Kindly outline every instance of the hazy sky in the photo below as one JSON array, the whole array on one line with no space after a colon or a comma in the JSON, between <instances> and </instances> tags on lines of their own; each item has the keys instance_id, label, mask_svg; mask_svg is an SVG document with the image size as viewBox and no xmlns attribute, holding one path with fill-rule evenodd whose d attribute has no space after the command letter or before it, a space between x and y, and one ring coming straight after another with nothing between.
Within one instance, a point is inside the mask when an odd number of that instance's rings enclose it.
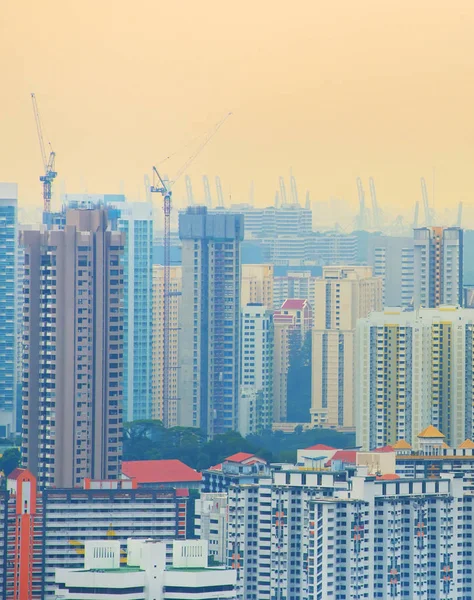
<instances>
[{"instance_id":1,"label":"hazy sky","mask_svg":"<svg viewBox=\"0 0 474 600\"><path fill-rule=\"evenodd\" d=\"M254 179L256 203L272 204L279 175L288 176L292 166L301 197L308 188L316 201L335 196L356 203L356 177L374 177L382 206L409 207L420 195L420 176L425 175L431 189L433 166L436 174L436 205L455 205L461 200L474 204L473 164L474 160L474 2L470 0L296 0L292 2L257 0L226 1L96 0L2 0L0 8L0 180L19 182L21 204L41 204L40 172L41 162L29 92L36 92L45 128L57 153L58 193L64 180L67 192L120 192L122 181L127 195L144 197L143 175L151 172L151 166L207 130L228 111L235 113L190 168L196 196L202 196L202 174L221 175L225 196L234 202L247 201L250 181ZM162 167L172 177L192 152L192 145ZM177 199L185 195L182 180L174 192Z\"/></svg>"}]
</instances>

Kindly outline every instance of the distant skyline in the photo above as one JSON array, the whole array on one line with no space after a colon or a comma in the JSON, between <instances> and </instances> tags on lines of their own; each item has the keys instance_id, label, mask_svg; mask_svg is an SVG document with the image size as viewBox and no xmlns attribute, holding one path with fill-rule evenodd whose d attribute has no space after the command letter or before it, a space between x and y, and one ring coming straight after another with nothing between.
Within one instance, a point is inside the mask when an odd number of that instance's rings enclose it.
<instances>
[{"instance_id":1,"label":"distant skyline","mask_svg":"<svg viewBox=\"0 0 474 600\"><path fill-rule=\"evenodd\" d=\"M53 0L43 4L5 0L2 4L0 67L3 88L0 97L0 181L18 182L20 207L41 206L41 161L30 96L35 91L46 133L57 153L56 199L60 197L62 181L67 192L125 193L132 199L145 199L143 179L153 165L208 130L230 110L234 114L189 169L197 201L203 197L202 174L221 177L226 203L248 202L250 182L255 181L255 202L260 206L272 204L280 175L289 178L290 167L298 182L300 202L309 188L313 201L325 201L332 197L343 198L357 208L356 176L363 178L368 197L368 177L374 177L382 210L411 213L415 201L421 200L420 177L426 177L430 193L435 168L437 208L454 208L459 201L474 205L472 166L474 162L474 3L470 0L449 3L439 0L384 2L377 0L342 0L336 3L306 0L295 3L244 0L232 5L212 0L171 2L151 0L70 3ZM194 143L162 165L163 172L173 176L192 153ZM177 200L185 197L184 176L174 189Z\"/></svg>"}]
</instances>

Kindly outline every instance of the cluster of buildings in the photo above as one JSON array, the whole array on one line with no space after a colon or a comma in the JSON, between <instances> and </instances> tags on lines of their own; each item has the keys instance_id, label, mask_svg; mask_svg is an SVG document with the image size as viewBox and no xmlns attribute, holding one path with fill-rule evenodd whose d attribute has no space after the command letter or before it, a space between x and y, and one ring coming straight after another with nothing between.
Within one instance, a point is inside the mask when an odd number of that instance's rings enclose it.
<instances>
[{"instance_id":1,"label":"cluster of buildings","mask_svg":"<svg viewBox=\"0 0 474 600\"><path fill-rule=\"evenodd\" d=\"M0 492L0 597L16 599L126 597L132 600L210 598L257 600L431 598L472 599L471 556L474 478L474 315L463 289L463 231L457 227L415 228L413 238L370 236L364 257L356 236L312 233L311 210L295 204L263 209L236 207L229 211L192 205L178 215L179 262L169 268L168 324L165 336L165 270L156 259L151 203L131 203L122 195L66 196L66 210L48 215L41 228L18 225L16 185L0 183L0 437L22 434L22 467L7 475L5 489ZM198 427L210 438L234 429L246 436L272 429L327 428L355 432L357 449L316 446L299 451L295 464L269 464L253 454L238 453L200 474L176 461L122 462L122 423L154 418L171 426ZM303 349L309 349L306 397L291 386L292 365ZM264 250L262 262L245 262L244 243L257 241Z\"/></svg>"}]
</instances>

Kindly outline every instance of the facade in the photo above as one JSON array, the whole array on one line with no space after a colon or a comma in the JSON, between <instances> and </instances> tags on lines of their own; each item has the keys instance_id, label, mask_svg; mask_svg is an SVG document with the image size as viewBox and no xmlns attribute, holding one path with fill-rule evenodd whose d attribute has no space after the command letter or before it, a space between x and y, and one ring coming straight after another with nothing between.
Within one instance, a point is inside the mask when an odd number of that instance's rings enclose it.
<instances>
[{"instance_id":1,"label":"facade","mask_svg":"<svg viewBox=\"0 0 474 600\"><path fill-rule=\"evenodd\" d=\"M261 238L276 238L280 236L298 236L303 237L311 233L312 229L312 213L311 209L303 207L298 204L284 204L279 207L271 206L263 208L258 208L248 205L235 205L231 206L231 211L243 214L245 221L245 225L246 237Z\"/></svg>"},{"instance_id":2,"label":"facade","mask_svg":"<svg viewBox=\"0 0 474 600\"><path fill-rule=\"evenodd\" d=\"M124 420L129 421L152 418L152 307L153 227L153 208L150 202L117 202L115 206L120 212L117 229L125 233L125 246L122 258L124 286L123 316L124 320L123 407Z\"/></svg>"},{"instance_id":3,"label":"facade","mask_svg":"<svg viewBox=\"0 0 474 600\"><path fill-rule=\"evenodd\" d=\"M314 426L354 427L354 340L357 319L367 316L373 311L382 309L382 278L373 276L371 267L358 267L324 267L322 278L316 281L314 287L314 325L312 335L312 394L311 421Z\"/></svg>"},{"instance_id":4,"label":"facade","mask_svg":"<svg viewBox=\"0 0 474 600\"><path fill-rule=\"evenodd\" d=\"M417 448L417 433L431 424L446 435L446 443L450 446L457 446L473 435L473 341L474 317L473 310L442 306L437 309L421 309L414 311L403 312L398 309L387 309L383 312L377 312L359 321L357 327L355 360L356 378L355 389L357 445L367 449L393 444L399 440L404 440Z\"/></svg>"},{"instance_id":5,"label":"facade","mask_svg":"<svg viewBox=\"0 0 474 600\"><path fill-rule=\"evenodd\" d=\"M23 231L21 240L25 248L24 311L23 436L22 448L23 464L37 477L39 486L73 487L81 485L85 477L104 478L118 478L121 453L123 343L123 318L121 310L123 295L123 276L121 261L124 245L124 233L108 231L105 210L68 210L66 229L53 231Z\"/></svg>"},{"instance_id":6,"label":"facade","mask_svg":"<svg viewBox=\"0 0 474 600\"><path fill-rule=\"evenodd\" d=\"M266 461L250 453L240 452L226 458L222 463L203 471L203 492L208 493L218 493L227 492L233 483L247 484L256 483L262 475L268 475L270 472L270 468Z\"/></svg>"},{"instance_id":7,"label":"facade","mask_svg":"<svg viewBox=\"0 0 474 600\"><path fill-rule=\"evenodd\" d=\"M229 490L228 565L237 569L237 597L247 600L282 598L290 600L326 600L330 598L346 600L402 598L447 598L453 600L466 600L472 596L470 573L471 557L465 552L471 545L470 534L465 528L473 509L472 496L463 494L462 477L445 473L440 478L402 479L394 474L380 476L368 475L367 466L344 470L291 469L273 473L271 478L260 480L256 485L234 486Z\"/></svg>"},{"instance_id":8,"label":"facade","mask_svg":"<svg viewBox=\"0 0 474 600\"><path fill-rule=\"evenodd\" d=\"M463 230L457 227L422 227L414 230L414 307L435 308L444 304L462 306L463 300Z\"/></svg>"},{"instance_id":9,"label":"facade","mask_svg":"<svg viewBox=\"0 0 474 600\"><path fill-rule=\"evenodd\" d=\"M228 512L228 497L227 492L222 492L218 493L201 493L200 498L195 501L195 534L197 538L208 541L209 555L213 557L215 562L222 564L226 564L227 552L227 534Z\"/></svg>"},{"instance_id":10,"label":"facade","mask_svg":"<svg viewBox=\"0 0 474 600\"><path fill-rule=\"evenodd\" d=\"M274 324L274 361L273 374L274 378L273 403L273 422L283 422L287 420L287 384L291 353L294 347L301 347L307 334L311 331L313 324L313 311L307 299L287 299L282 305L280 310L274 312L273 320Z\"/></svg>"},{"instance_id":11,"label":"facade","mask_svg":"<svg viewBox=\"0 0 474 600\"><path fill-rule=\"evenodd\" d=\"M273 308L277 309L289 298L306 298L314 309L314 293L316 277L311 274L311 271L289 271L286 275L274 277L273 301Z\"/></svg>"},{"instance_id":12,"label":"facade","mask_svg":"<svg viewBox=\"0 0 474 600\"><path fill-rule=\"evenodd\" d=\"M414 285L414 243L413 238L381 235L373 235L368 238L368 261L373 269L373 276L382 278L383 292L383 306L392 306L407 307L413 305Z\"/></svg>"},{"instance_id":13,"label":"facade","mask_svg":"<svg viewBox=\"0 0 474 600\"><path fill-rule=\"evenodd\" d=\"M167 566L165 543L152 540L129 539L127 551L126 566L121 566L120 546L108 540L86 544L84 569L62 569L57 572L56 581L58 585L56 597L65 600L87 600L102 599L106 595L107 600L121 600L125 597L129 600L173 600L177 598L184 600L235 600L235 571L221 567L208 567L208 546L206 541L173 541L172 564Z\"/></svg>"},{"instance_id":14,"label":"facade","mask_svg":"<svg viewBox=\"0 0 474 600\"><path fill-rule=\"evenodd\" d=\"M240 247L244 232L243 216L224 212L208 214L206 207L189 207L179 217L179 232L182 243L182 282L181 327L179 334L179 351L180 355L178 423L183 426L200 427L210 437L238 427L239 370L240 354L240 296L241 270Z\"/></svg>"},{"instance_id":15,"label":"facade","mask_svg":"<svg viewBox=\"0 0 474 600\"><path fill-rule=\"evenodd\" d=\"M305 256L307 260L313 260L322 265L353 265L357 264L358 248L358 236L339 233L329 232L327 233L315 233L311 236L307 238Z\"/></svg>"},{"instance_id":16,"label":"facade","mask_svg":"<svg viewBox=\"0 0 474 600\"><path fill-rule=\"evenodd\" d=\"M17 241L18 234L17 203L18 192L16 184L10 183L0 183L0 435L5 438L17 429L15 421L17 397L16 357L17 351Z\"/></svg>"},{"instance_id":17,"label":"facade","mask_svg":"<svg viewBox=\"0 0 474 600\"><path fill-rule=\"evenodd\" d=\"M153 340L152 399L152 418L165 422L163 414L163 397L164 327L164 267L160 265L153 265ZM169 303L170 317L168 346L169 350L169 381L168 418L166 422L171 427L178 425L178 413L179 391L178 387L179 359L179 339L182 278L182 269L178 266L170 267L170 292Z\"/></svg>"},{"instance_id":18,"label":"facade","mask_svg":"<svg viewBox=\"0 0 474 600\"><path fill-rule=\"evenodd\" d=\"M241 357L240 380L239 417L239 432L244 436L266 430L271 428L273 412L273 313L262 304L248 304L242 308L241 319Z\"/></svg>"},{"instance_id":19,"label":"facade","mask_svg":"<svg viewBox=\"0 0 474 600\"><path fill-rule=\"evenodd\" d=\"M274 268L272 264L242 264L241 299L241 306L243 307L247 305L256 303L263 304L266 309L273 309L273 292Z\"/></svg>"}]
</instances>

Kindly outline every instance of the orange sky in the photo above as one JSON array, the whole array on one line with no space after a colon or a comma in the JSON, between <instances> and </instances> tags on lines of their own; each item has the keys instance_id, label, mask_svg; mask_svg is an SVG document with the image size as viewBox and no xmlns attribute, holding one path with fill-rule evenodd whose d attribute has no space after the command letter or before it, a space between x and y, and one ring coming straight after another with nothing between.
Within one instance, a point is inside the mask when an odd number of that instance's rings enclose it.
<instances>
[{"instance_id":1,"label":"orange sky","mask_svg":"<svg viewBox=\"0 0 474 600\"><path fill-rule=\"evenodd\" d=\"M40 157L29 92L37 94L45 127L57 153L58 193L64 184L67 192L120 192L122 181L127 194L144 197L143 177L155 163L211 127L230 109L234 114L190 168L196 196L202 195L201 174L221 175L225 196L234 202L247 200L250 181L254 179L256 203L272 204L279 175L288 175L292 166L301 197L308 188L316 201L340 196L356 204L356 177L374 176L381 204L393 212L411 207L420 195L419 177L424 174L431 188L432 170L436 170L436 206L454 206L461 200L474 204L472 165L474 161L474 4L471 0L294 0L189 1L133 0L45 0L3 0L0 17L0 180L19 182L22 205L40 205ZM185 161L191 149L185 150L162 167L171 177ZM176 185L175 198L184 196L183 181Z\"/></svg>"}]
</instances>

